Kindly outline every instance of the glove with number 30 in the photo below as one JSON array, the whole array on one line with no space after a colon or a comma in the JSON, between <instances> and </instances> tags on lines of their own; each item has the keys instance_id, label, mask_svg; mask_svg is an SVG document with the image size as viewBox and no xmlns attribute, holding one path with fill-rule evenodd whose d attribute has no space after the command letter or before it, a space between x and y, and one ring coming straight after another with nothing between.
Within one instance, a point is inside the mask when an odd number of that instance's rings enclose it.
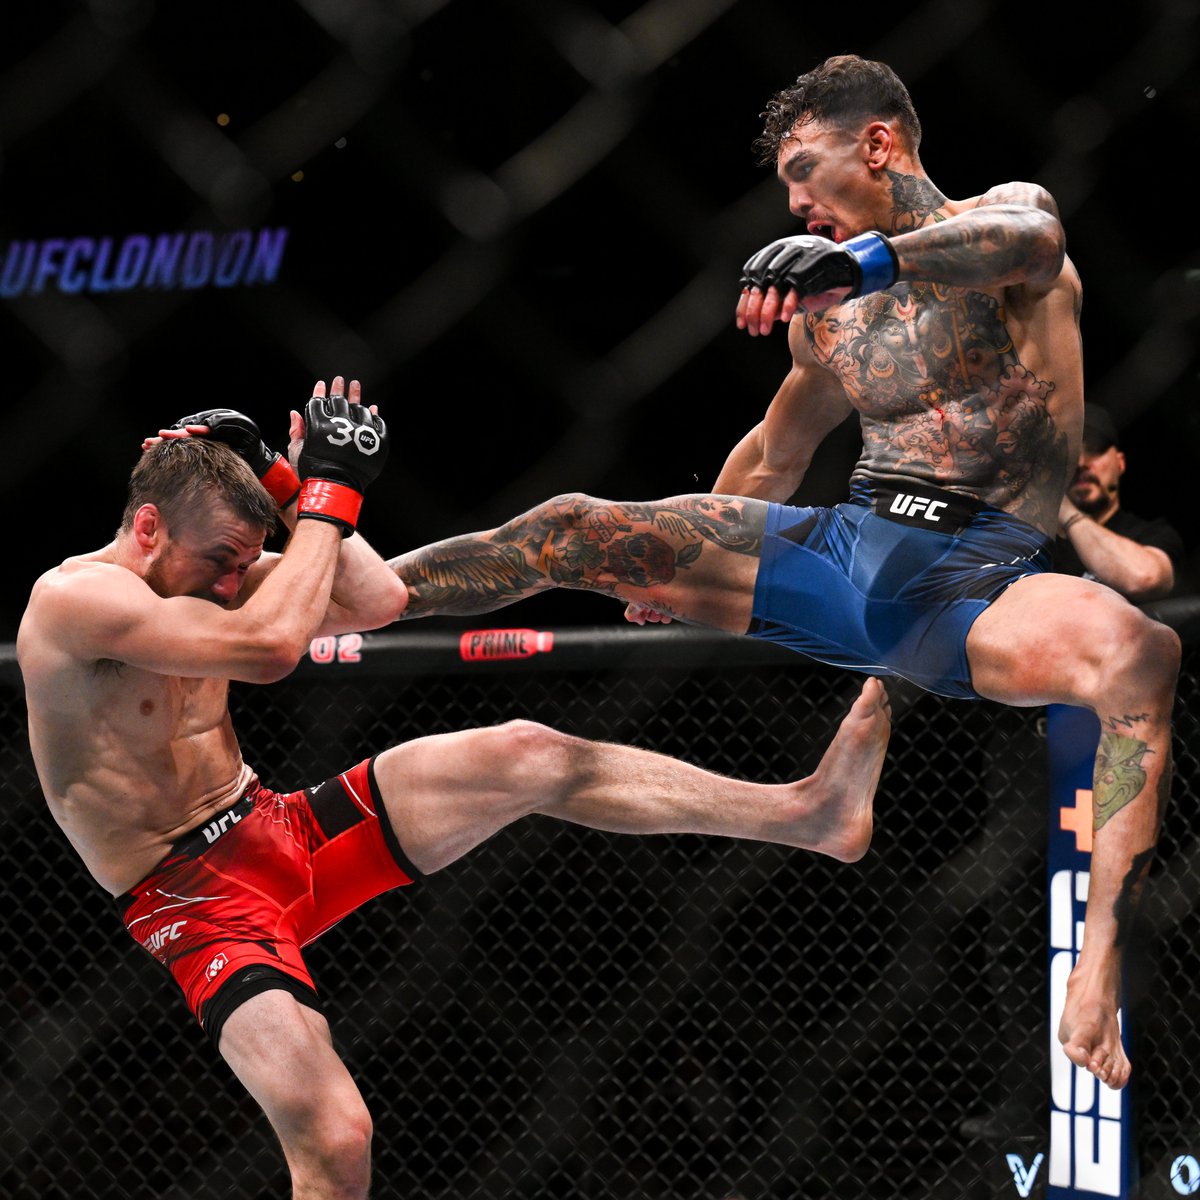
<instances>
[{"instance_id":1,"label":"glove with number 30","mask_svg":"<svg viewBox=\"0 0 1200 1200\"><path fill-rule=\"evenodd\" d=\"M297 517L325 520L340 525L344 536L349 536L355 529L365 489L380 473L388 455L388 437L385 422L364 405L350 403L342 396L314 396L308 403L305 414L305 437L298 463L301 485Z\"/></svg>"}]
</instances>

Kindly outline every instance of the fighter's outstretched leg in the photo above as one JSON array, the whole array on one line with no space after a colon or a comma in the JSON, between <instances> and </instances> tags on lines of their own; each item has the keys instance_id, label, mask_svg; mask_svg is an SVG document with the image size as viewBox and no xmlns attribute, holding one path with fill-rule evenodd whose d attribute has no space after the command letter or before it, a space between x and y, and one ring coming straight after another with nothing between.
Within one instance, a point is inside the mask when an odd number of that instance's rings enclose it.
<instances>
[{"instance_id":1,"label":"fighter's outstretched leg","mask_svg":"<svg viewBox=\"0 0 1200 1200\"><path fill-rule=\"evenodd\" d=\"M494 530L451 538L399 556L388 563L408 587L409 600L401 619L437 615L482 613L498 609L540 591L556 587L595 591L653 607L656 611L696 624L743 634L749 625L767 507L764 501L726 496L692 495L645 503L609 502L577 493L553 498Z\"/></svg>"},{"instance_id":2,"label":"fighter's outstretched leg","mask_svg":"<svg viewBox=\"0 0 1200 1200\"><path fill-rule=\"evenodd\" d=\"M1020 579L977 619L966 642L974 687L983 696L1016 705L1062 703L1090 708L1099 717L1100 733L1093 788L1093 843L1083 944L1069 984L1058 1036L1068 1057L1114 1089L1125 1086L1131 1068L1120 1038L1118 1019L1122 958L1155 847L1171 781L1171 722L1181 645L1175 632L1149 618L1107 587L1078 578L1049 574Z\"/></svg>"},{"instance_id":3,"label":"fighter's outstretched leg","mask_svg":"<svg viewBox=\"0 0 1200 1200\"><path fill-rule=\"evenodd\" d=\"M535 812L605 831L627 834L693 833L773 842L813 851L847 862L862 858L870 844L874 798L890 733L890 709L882 683L870 678L811 776L784 785L738 781L651 751L575 738L531 722L517 721L494 727L422 738L388 750L375 761L376 779L395 832L410 861L425 874L442 869L518 818Z\"/></svg>"}]
</instances>

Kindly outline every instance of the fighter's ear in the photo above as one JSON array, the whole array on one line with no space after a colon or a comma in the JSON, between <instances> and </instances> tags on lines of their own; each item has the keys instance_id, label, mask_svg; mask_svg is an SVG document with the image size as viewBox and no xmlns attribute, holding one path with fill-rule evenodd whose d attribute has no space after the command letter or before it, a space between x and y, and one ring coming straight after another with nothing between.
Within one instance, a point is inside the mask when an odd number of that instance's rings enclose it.
<instances>
[{"instance_id":1,"label":"fighter's ear","mask_svg":"<svg viewBox=\"0 0 1200 1200\"><path fill-rule=\"evenodd\" d=\"M876 120L869 123L863 130L862 141L864 160L869 168L876 171L881 170L888 164L898 146L894 131L888 123Z\"/></svg>"},{"instance_id":2,"label":"fighter's ear","mask_svg":"<svg viewBox=\"0 0 1200 1200\"><path fill-rule=\"evenodd\" d=\"M156 505L148 503L142 505L133 516L132 527L134 537L138 545L145 550L155 550L166 534L166 526L161 514Z\"/></svg>"}]
</instances>

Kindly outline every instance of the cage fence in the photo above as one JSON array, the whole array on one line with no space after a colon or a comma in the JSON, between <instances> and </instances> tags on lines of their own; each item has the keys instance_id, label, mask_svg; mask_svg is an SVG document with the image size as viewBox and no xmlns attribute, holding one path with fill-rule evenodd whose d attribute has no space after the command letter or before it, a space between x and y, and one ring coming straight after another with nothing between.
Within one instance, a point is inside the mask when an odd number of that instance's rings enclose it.
<instances>
[{"instance_id":1,"label":"cage fence","mask_svg":"<svg viewBox=\"0 0 1200 1200\"><path fill-rule=\"evenodd\" d=\"M849 865L779 846L690 835L622 838L535 816L506 829L452 867L363 907L306 952L342 1052L375 1117L375 1194L446 1198L794 1200L851 1196L950 1199L1014 1195L1006 1153L1044 1147L1047 1115L1046 884L1047 773L1044 711L942 699L892 681L894 732L877 799L874 846L862 861ZM22 695L10 652L0 706L2 932L0 1192L16 1200L200 1200L287 1195L287 1172L270 1128L207 1042L161 969L128 940L109 898L89 878L46 811L28 755ZM684 630L613 632L582 629L559 633L558 652L513 661L462 662L456 635L400 632L321 649L283 684L233 688L234 719L246 760L276 789L307 787L400 740L525 717L580 736L645 746L739 778L780 782L812 771L861 680L769 646ZM1194 1015L1200 892L1199 656L1186 650L1175 727L1176 779L1130 970L1141 1196L1173 1196L1167 1168L1182 1152L1200 1152L1200 1029Z\"/></svg>"}]
</instances>

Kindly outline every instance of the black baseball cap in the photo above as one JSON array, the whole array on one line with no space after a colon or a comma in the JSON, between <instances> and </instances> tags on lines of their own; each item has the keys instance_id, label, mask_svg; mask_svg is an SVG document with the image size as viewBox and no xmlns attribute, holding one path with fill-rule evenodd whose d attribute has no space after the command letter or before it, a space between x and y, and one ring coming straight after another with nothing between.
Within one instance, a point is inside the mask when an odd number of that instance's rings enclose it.
<instances>
[{"instance_id":1,"label":"black baseball cap","mask_svg":"<svg viewBox=\"0 0 1200 1200\"><path fill-rule=\"evenodd\" d=\"M1112 447L1119 447L1119 439L1116 424L1111 415L1107 410L1088 402L1085 407L1083 432L1082 439L1084 448L1091 453L1100 454Z\"/></svg>"}]
</instances>

